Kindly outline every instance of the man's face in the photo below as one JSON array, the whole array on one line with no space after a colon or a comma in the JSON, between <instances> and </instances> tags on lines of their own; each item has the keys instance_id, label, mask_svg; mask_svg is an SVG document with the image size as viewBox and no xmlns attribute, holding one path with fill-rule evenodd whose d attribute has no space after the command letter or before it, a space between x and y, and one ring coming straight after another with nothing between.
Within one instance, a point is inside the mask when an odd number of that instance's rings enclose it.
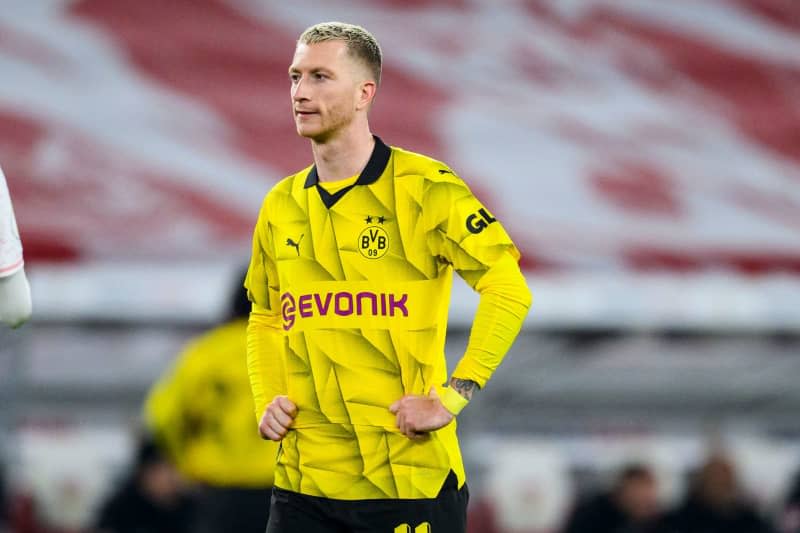
<instances>
[{"instance_id":1,"label":"man's face","mask_svg":"<svg viewBox=\"0 0 800 533\"><path fill-rule=\"evenodd\" d=\"M358 62L348 55L346 44L341 41L328 41L323 43L298 45L289 72L291 83L291 95L295 122L298 134L305 137L321 141L325 140L351 123L359 106L360 88L364 79L364 69Z\"/></svg>"}]
</instances>

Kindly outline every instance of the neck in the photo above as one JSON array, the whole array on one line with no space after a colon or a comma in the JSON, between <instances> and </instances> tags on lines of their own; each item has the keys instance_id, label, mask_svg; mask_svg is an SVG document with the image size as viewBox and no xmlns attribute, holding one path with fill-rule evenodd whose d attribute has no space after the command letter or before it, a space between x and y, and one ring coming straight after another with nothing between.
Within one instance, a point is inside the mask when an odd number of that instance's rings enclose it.
<instances>
[{"instance_id":1,"label":"neck","mask_svg":"<svg viewBox=\"0 0 800 533\"><path fill-rule=\"evenodd\" d=\"M337 135L324 141L311 140L313 154L318 176L321 182L336 181L348 178L361 172L369 160L374 147L374 139L368 127L342 131Z\"/></svg>"}]
</instances>

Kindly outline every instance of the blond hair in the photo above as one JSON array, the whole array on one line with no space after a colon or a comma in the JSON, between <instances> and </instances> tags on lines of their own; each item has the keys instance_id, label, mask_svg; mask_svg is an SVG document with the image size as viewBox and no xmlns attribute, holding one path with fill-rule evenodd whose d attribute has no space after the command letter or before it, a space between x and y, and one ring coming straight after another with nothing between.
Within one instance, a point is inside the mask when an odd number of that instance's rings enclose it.
<instances>
[{"instance_id":1,"label":"blond hair","mask_svg":"<svg viewBox=\"0 0 800 533\"><path fill-rule=\"evenodd\" d=\"M376 84L380 83L382 63L382 55L380 47L374 36L363 27L346 23L333 21L316 24L306 29L298 39L298 43L309 45L330 41L343 41L346 45L350 55L365 64L373 77Z\"/></svg>"}]
</instances>

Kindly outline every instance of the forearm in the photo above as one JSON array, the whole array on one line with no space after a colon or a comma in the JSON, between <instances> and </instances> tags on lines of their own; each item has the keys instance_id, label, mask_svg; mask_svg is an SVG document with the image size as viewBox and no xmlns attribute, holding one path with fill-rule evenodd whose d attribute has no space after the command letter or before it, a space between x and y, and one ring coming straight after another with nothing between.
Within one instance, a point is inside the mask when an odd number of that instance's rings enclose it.
<instances>
[{"instance_id":1,"label":"forearm","mask_svg":"<svg viewBox=\"0 0 800 533\"><path fill-rule=\"evenodd\" d=\"M282 341L283 337L278 316L271 314L264 308L254 305L249 320L247 331L247 359L248 373L254 400L256 418L260 419L266 406L275 396L286 394L287 389L282 354Z\"/></svg>"},{"instance_id":2,"label":"forearm","mask_svg":"<svg viewBox=\"0 0 800 533\"><path fill-rule=\"evenodd\" d=\"M502 361L518 334L531 304L531 295L524 278L516 262L511 256L507 256L492 267L477 283L476 289L480 294L480 300L473 323L467 348L464 355L453 372L450 387L458 392L465 400L470 400L476 388L482 388L490 378Z\"/></svg>"},{"instance_id":3,"label":"forearm","mask_svg":"<svg viewBox=\"0 0 800 533\"><path fill-rule=\"evenodd\" d=\"M6 277L0 278L0 321L12 327L16 327L27 321L31 317L32 307L30 288L23 268L13 274Z\"/></svg>"}]
</instances>

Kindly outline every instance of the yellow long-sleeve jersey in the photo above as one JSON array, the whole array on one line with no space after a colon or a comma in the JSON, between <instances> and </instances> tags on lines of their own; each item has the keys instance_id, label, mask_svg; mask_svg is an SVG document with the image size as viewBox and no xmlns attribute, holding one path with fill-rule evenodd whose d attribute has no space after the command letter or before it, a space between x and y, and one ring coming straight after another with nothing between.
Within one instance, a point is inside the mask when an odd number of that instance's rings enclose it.
<instances>
[{"instance_id":1,"label":"yellow long-sleeve jersey","mask_svg":"<svg viewBox=\"0 0 800 533\"><path fill-rule=\"evenodd\" d=\"M275 480L278 487L309 495L338 499L434 498L452 469L462 485L465 478L454 421L422 440L411 440L400 434L388 406L406 394L424 394L448 382L444 346L453 268L482 295L468 348L453 375L484 386L517 334L530 302L530 295L518 267L519 253L504 229L448 166L427 157L385 145L378 138L367 166L352 185L324 189L313 166L283 180L266 195L255 229L252 258L245 284L253 306L248 333L248 362L257 418L275 395L286 394L298 407L298 414L280 449Z\"/></svg>"},{"instance_id":2,"label":"yellow long-sleeve jersey","mask_svg":"<svg viewBox=\"0 0 800 533\"><path fill-rule=\"evenodd\" d=\"M252 404L246 362L246 320L239 319L220 326L192 341L180 355L174 364L149 391L145 405L145 419L150 429L166 447L168 453L180 471L190 479L219 487L259 488L272 486L278 444L260 439L252 418Z\"/></svg>"}]
</instances>

